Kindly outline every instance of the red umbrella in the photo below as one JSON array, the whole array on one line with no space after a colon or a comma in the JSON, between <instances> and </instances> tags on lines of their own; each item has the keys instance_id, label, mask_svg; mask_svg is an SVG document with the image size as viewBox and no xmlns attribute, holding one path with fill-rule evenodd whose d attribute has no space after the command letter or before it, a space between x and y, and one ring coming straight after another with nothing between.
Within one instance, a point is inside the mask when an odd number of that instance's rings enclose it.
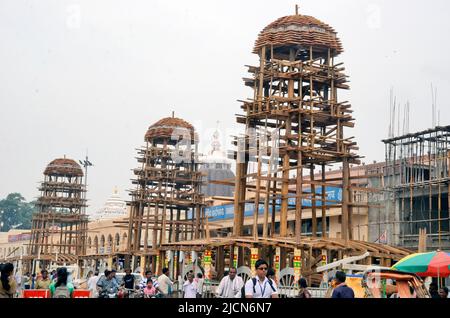
<instances>
[{"instance_id":1,"label":"red umbrella","mask_svg":"<svg viewBox=\"0 0 450 318\"><path fill-rule=\"evenodd\" d=\"M408 256L396 263L393 267L398 270L415 273L419 276L424 277L446 277L450 276L450 254L439 250L435 252L425 253L416 253Z\"/></svg>"}]
</instances>

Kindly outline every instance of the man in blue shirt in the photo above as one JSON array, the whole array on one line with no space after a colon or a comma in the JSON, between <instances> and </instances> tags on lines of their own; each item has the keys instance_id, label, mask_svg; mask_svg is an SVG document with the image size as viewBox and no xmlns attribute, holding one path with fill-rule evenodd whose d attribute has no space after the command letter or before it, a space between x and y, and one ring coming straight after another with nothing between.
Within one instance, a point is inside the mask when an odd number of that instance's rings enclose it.
<instances>
[{"instance_id":1,"label":"man in blue shirt","mask_svg":"<svg viewBox=\"0 0 450 318\"><path fill-rule=\"evenodd\" d=\"M355 298L353 290L345 284L346 279L346 275L345 273L341 271L337 271L335 275L335 280L337 285L332 294L332 298Z\"/></svg>"},{"instance_id":2,"label":"man in blue shirt","mask_svg":"<svg viewBox=\"0 0 450 318\"><path fill-rule=\"evenodd\" d=\"M97 282L97 286L99 291L99 296L105 298L107 293L112 294L116 294L118 291L119 286L118 285L117 281L114 276L116 271L112 272L114 271L105 270L105 277L103 277Z\"/></svg>"}]
</instances>

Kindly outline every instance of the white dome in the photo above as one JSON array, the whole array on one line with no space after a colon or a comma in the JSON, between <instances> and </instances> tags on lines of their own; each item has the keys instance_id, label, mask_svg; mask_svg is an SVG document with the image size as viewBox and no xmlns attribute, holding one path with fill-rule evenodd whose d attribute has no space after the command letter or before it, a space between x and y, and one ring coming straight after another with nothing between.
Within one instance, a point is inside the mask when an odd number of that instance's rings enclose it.
<instances>
[{"instance_id":1,"label":"white dome","mask_svg":"<svg viewBox=\"0 0 450 318\"><path fill-rule=\"evenodd\" d=\"M117 187L111 196L105 203L103 207L95 213L92 217L93 220L101 220L118 218L127 216L127 212L126 203L118 194Z\"/></svg>"}]
</instances>

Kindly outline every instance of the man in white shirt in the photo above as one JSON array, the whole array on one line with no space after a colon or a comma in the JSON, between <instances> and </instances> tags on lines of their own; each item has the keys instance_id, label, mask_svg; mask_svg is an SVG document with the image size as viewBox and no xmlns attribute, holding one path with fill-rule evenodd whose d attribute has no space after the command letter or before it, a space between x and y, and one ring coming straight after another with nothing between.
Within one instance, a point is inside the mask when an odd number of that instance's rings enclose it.
<instances>
[{"instance_id":1,"label":"man in white shirt","mask_svg":"<svg viewBox=\"0 0 450 318\"><path fill-rule=\"evenodd\" d=\"M273 280L266 277L268 266L267 262L261 259L256 261L255 266L257 273L255 277L247 281L245 285L245 298L278 298L278 293L276 284Z\"/></svg>"},{"instance_id":2,"label":"man in white shirt","mask_svg":"<svg viewBox=\"0 0 450 318\"><path fill-rule=\"evenodd\" d=\"M193 278L195 278L194 277L193 273L189 272L187 275L188 280L184 283L183 288L183 294L184 294L183 298L196 298L197 296L197 285Z\"/></svg>"},{"instance_id":3,"label":"man in white shirt","mask_svg":"<svg viewBox=\"0 0 450 318\"><path fill-rule=\"evenodd\" d=\"M222 279L219 285L216 293L218 298L241 298L241 290L244 285L243 281L241 277L237 276L237 271L235 267L231 267L229 273L229 274Z\"/></svg>"},{"instance_id":4,"label":"man in white shirt","mask_svg":"<svg viewBox=\"0 0 450 318\"><path fill-rule=\"evenodd\" d=\"M169 287L172 288L173 283L168 276L169 276L169 269L167 268L163 268L162 271L163 274L158 277L158 280L159 288L164 297L168 297L169 295Z\"/></svg>"}]
</instances>

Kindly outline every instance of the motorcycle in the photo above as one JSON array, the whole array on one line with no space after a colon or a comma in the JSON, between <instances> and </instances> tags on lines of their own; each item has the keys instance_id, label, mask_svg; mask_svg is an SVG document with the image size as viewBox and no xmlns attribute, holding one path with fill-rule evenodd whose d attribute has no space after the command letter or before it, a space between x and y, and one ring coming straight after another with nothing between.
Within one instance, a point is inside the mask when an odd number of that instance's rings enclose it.
<instances>
[{"instance_id":1,"label":"motorcycle","mask_svg":"<svg viewBox=\"0 0 450 318\"><path fill-rule=\"evenodd\" d=\"M105 290L100 292L98 298L118 298L118 293L117 291L109 290Z\"/></svg>"},{"instance_id":2,"label":"motorcycle","mask_svg":"<svg viewBox=\"0 0 450 318\"><path fill-rule=\"evenodd\" d=\"M124 289L124 298L144 298L144 295L142 290L140 289L126 289L128 288Z\"/></svg>"}]
</instances>

